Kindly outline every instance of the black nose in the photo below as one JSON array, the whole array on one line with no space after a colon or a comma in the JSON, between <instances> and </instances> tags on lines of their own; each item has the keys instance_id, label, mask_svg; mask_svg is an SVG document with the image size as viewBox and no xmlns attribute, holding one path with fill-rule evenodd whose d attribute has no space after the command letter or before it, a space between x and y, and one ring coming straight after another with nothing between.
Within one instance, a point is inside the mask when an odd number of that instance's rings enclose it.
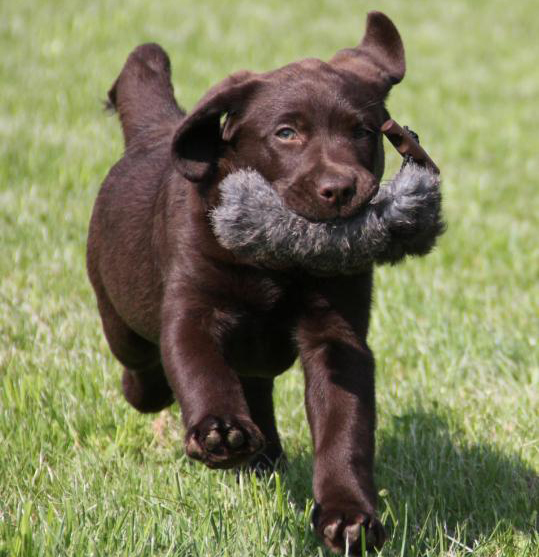
<instances>
[{"instance_id":1,"label":"black nose","mask_svg":"<svg viewBox=\"0 0 539 557\"><path fill-rule=\"evenodd\" d=\"M356 192L355 179L345 179L343 180L338 180L326 182L318 188L319 196L324 203L331 206L346 206L352 199Z\"/></svg>"}]
</instances>

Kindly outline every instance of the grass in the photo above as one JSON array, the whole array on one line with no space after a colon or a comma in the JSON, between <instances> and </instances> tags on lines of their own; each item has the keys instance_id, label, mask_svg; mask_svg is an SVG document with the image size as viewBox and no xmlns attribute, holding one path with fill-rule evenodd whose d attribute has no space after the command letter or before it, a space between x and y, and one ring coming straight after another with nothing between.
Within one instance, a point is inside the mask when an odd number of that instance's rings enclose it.
<instances>
[{"instance_id":1,"label":"grass","mask_svg":"<svg viewBox=\"0 0 539 557\"><path fill-rule=\"evenodd\" d=\"M381 556L530 557L539 555L538 519L539 501L539 254L538 137L533 122L539 96L536 2L473 1L425 2L322 0L318 2L178 1L2 1L0 8L0 339L0 557L41 555L296 556L325 556L310 529L312 454L303 408L301 372L295 368L277 381L278 418L291 465L288 473L263 480L208 470L185 459L177 407L156 417L139 415L123 401L119 388L120 368L108 352L84 268L85 237L92 204L103 176L122 152L120 126L102 112L100 103L131 48L147 40L160 41L171 54L177 97L189 109L209 86L236 69L266 70L303 56L330 57L335 50L358 41L367 9L384 9L400 27L407 49L408 75L388 101L395 119L416 129L443 171L448 231L434 254L395 268L379 268L370 341L378 361L377 485L380 491L380 512L390 534ZM388 177L399 163L389 154Z\"/></svg>"}]
</instances>

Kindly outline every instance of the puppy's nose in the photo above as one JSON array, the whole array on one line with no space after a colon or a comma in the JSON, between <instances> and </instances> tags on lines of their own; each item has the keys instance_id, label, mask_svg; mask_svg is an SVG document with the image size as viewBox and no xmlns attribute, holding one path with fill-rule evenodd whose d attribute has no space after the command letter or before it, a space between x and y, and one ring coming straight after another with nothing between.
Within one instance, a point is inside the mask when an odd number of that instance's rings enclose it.
<instances>
[{"instance_id":1,"label":"puppy's nose","mask_svg":"<svg viewBox=\"0 0 539 557\"><path fill-rule=\"evenodd\" d=\"M354 178L349 180L335 181L325 182L318 190L319 196L327 205L334 206L345 206L351 201L356 192L356 187Z\"/></svg>"}]
</instances>

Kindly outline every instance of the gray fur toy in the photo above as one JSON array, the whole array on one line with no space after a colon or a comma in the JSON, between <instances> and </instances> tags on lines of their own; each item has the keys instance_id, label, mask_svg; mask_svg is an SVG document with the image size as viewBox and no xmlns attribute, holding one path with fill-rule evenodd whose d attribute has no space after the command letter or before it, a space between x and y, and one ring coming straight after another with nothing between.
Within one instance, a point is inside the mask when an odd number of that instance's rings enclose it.
<instances>
[{"instance_id":1,"label":"gray fur toy","mask_svg":"<svg viewBox=\"0 0 539 557\"><path fill-rule=\"evenodd\" d=\"M268 182L254 170L241 170L229 175L220 183L221 203L211 214L213 228L220 244L245 260L273 269L303 269L314 274L332 275L359 273L374 263L396 263L408 255L424 255L432 249L438 236L444 232L444 226L441 217L440 177L433 171L415 164L406 164L388 184L381 186L377 195L356 215L340 222L312 222L289 209Z\"/></svg>"}]
</instances>

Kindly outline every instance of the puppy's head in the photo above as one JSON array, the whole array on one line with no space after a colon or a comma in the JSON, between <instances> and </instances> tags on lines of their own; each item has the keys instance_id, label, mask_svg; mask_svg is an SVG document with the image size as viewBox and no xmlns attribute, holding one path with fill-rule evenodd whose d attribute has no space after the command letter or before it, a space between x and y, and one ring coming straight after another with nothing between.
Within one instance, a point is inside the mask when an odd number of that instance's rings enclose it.
<instances>
[{"instance_id":1,"label":"puppy's head","mask_svg":"<svg viewBox=\"0 0 539 557\"><path fill-rule=\"evenodd\" d=\"M180 126L173 141L173 154L179 171L191 181L207 185L216 183L226 174L241 168L255 168L272 186L290 209L309 220L318 221L346 218L353 215L376 194L384 163L380 125L389 117L383 103L391 87L402 79L405 71L404 50L398 31L386 15L372 11L367 18L366 32L359 46L341 51L328 63L317 60L303 60L265 74L239 73L228 78L209 91Z\"/></svg>"}]
</instances>

